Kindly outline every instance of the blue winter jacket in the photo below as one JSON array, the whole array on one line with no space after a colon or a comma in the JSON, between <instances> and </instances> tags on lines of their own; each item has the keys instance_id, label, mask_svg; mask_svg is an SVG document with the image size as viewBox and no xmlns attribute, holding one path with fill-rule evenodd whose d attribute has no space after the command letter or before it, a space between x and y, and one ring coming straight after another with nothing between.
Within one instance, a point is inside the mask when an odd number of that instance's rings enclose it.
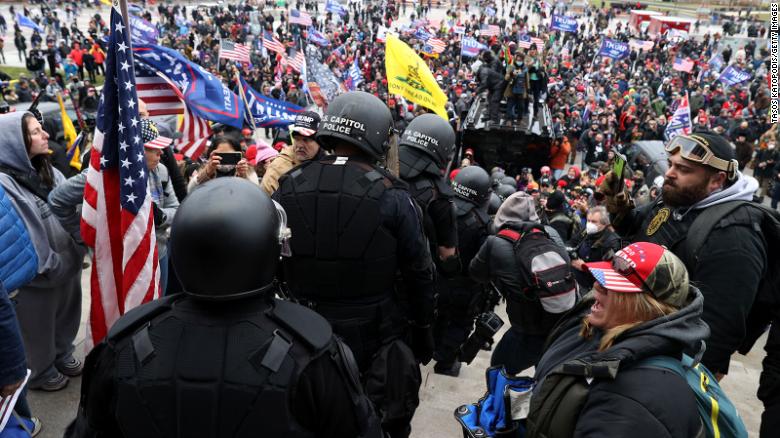
<instances>
[{"instance_id":1,"label":"blue winter jacket","mask_svg":"<svg viewBox=\"0 0 780 438\"><path fill-rule=\"evenodd\" d=\"M24 223L18 214L4 188L0 184L0 283L5 284L5 290L11 291L23 286L33 279L37 272L38 266L38 259L34 247Z\"/></svg>"},{"instance_id":2,"label":"blue winter jacket","mask_svg":"<svg viewBox=\"0 0 780 438\"><path fill-rule=\"evenodd\" d=\"M20 331L14 309L2 282L0 282L0 387L20 381L26 375L26 366L25 355Z\"/></svg>"}]
</instances>

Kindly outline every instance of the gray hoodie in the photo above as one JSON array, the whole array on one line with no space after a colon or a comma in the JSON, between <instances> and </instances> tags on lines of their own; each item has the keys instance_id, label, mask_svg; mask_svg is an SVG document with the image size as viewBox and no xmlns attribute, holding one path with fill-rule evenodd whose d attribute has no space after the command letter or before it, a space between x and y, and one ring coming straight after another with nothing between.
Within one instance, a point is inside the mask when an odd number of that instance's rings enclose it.
<instances>
[{"instance_id":1,"label":"gray hoodie","mask_svg":"<svg viewBox=\"0 0 780 438\"><path fill-rule=\"evenodd\" d=\"M46 288L53 288L69 277L78 273L81 267L84 252L63 228L58 220L51 212L46 199L42 199L21 185L8 174L0 172L0 183L6 191L14 206L27 227L38 258L38 275L25 287ZM27 155L22 134L21 120L26 112L16 112L0 116L0 166L12 169L22 174L32 174L36 172ZM66 179L58 170L53 169L55 187Z\"/></svg>"}]
</instances>

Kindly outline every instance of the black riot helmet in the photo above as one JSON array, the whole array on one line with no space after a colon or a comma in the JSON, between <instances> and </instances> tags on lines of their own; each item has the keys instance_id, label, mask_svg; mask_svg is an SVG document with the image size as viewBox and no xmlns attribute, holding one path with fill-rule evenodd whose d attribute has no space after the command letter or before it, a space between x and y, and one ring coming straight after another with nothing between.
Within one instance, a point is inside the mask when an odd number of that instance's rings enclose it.
<instances>
[{"instance_id":1,"label":"black riot helmet","mask_svg":"<svg viewBox=\"0 0 780 438\"><path fill-rule=\"evenodd\" d=\"M289 231L286 226L286 216L282 207L274 202L256 185L242 178L229 177L214 179L198 187L180 205L171 227L171 246L173 266L185 293L197 298L212 300L225 300L238 299L264 293L272 288L277 264L282 250L286 248Z\"/></svg>"},{"instance_id":2,"label":"black riot helmet","mask_svg":"<svg viewBox=\"0 0 780 438\"><path fill-rule=\"evenodd\" d=\"M452 182L452 186L453 190L457 196L463 199L471 201L480 206L484 204L489 200L491 191L491 181L489 176L485 170L478 166L469 166L460 170Z\"/></svg>"},{"instance_id":3,"label":"black riot helmet","mask_svg":"<svg viewBox=\"0 0 780 438\"><path fill-rule=\"evenodd\" d=\"M488 215L492 215L496 214L502 203L501 199L496 193L492 192L490 196L488 207Z\"/></svg>"},{"instance_id":4,"label":"black riot helmet","mask_svg":"<svg viewBox=\"0 0 780 438\"><path fill-rule=\"evenodd\" d=\"M495 190L497 194L501 200L505 200L517 191L516 186L508 184L502 183Z\"/></svg>"},{"instance_id":5,"label":"black riot helmet","mask_svg":"<svg viewBox=\"0 0 780 438\"><path fill-rule=\"evenodd\" d=\"M434 163L440 170L445 170L452 159L454 152L456 137L455 133L451 125L441 117L435 114L422 114L411 121L404 131L399 142L399 146L402 150L406 147L410 147L423 151Z\"/></svg>"},{"instance_id":6,"label":"black riot helmet","mask_svg":"<svg viewBox=\"0 0 780 438\"><path fill-rule=\"evenodd\" d=\"M338 96L330 103L321 120L316 137L317 141L327 150L332 150L339 140L352 144L376 160L380 160L385 154L389 146L389 139L393 123L392 117L389 109L382 101L373 95L360 91L352 91Z\"/></svg>"}]
</instances>

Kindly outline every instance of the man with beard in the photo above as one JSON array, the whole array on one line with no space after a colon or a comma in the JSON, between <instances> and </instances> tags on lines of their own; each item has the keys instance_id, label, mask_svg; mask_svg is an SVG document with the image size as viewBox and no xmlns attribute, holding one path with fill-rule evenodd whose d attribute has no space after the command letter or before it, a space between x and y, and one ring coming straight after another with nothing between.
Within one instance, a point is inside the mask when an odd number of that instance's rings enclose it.
<instances>
[{"instance_id":1,"label":"man with beard","mask_svg":"<svg viewBox=\"0 0 780 438\"><path fill-rule=\"evenodd\" d=\"M614 174L609 173L599 189L607 198L607 204L616 232L631 241L647 241L663 245L671 250L684 261L693 281L700 286L705 298L703 319L710 325L711 332L702 361L719 379L728 373L730 357L740 346L747 333L747 319L767 266L767 249L758 224L762 222L762 212L748 203L738 206L715 224L707 239L700 248L687 248L687 240L694 221L701 215L717 215L721 205L730 201L750 201L758 186L757 182L744 176L738 169L733 146L723 137L713 132L700 132L688 136L680 135L671 140L666 146L669 168L665 175L661 196L646 206L635 208L626 188L619 194L614 188Z\"/></svg>"}]
</instances>

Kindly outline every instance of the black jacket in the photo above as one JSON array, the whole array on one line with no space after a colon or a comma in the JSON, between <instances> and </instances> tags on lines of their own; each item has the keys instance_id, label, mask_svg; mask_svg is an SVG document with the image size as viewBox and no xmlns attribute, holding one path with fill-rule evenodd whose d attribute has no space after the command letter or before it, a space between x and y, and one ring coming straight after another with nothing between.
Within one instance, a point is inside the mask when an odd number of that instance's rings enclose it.
<instances>
[{"instance_id":1,"label":"black jacket","mask_svg":"<svg viewBox=\"0 0 780 438\"><path fill-rule=\"evenodd\" d=\"M585 377L589 371L596 375L589 383L586 401L576 420L573 437L614 437L649 438L670 437L689 438L698 436L702 426L694 394L685 381L674 372L636 365L638 361L660 355L679 357L683 351L698 345L709 333L708 327L701 319L704 298L699 291L692 287L692 296L686 306L671 315L643 323L623 333L609 349L598 352L599 335L591 339L583 339L579 334L582 318L587 314L594 301L589 295L567 315L551 334L545 352L536 368L534 397L540 397L551 388L544 386L555 380L547 378L555 373ZM559 421L566 421L562 411L560 416L554 417ZM537 400L532 400L532 410ZM533 411L528 420L533 421ZM563 402L559 409L565 409Z\"/></svg>"},{"instance_id":2,"label":"black jacket","mask_svg":"<svg viewBox=\"0 0 780 438\"><path fill-rule=\"evenodd\" d=\"M690 280L698 286L705 298L703 318L711 328L712 334L707 341L707 349L702 362L713 372L727 373L731 355L736 351L746 334L746 320L766 268L767 250L763 236L753 227L762 220L758 213L747 207L740 207L715 227L699 252L699 261L686 260L684 243L690 226L698 215L706 212L706 208L686 209L668 209L660 198L655 202L635 209L625 217L613 218L613 225L618 233L629 241L648 241L666 246L682 259L688 269ZM732 192L743 184L742 179L721 194ZM667 220L661 221L663 207L669 212ZM653 220L657 217L657 230L653 230ZM752 198L752 192L747 188L748 195Z\"/></svg>"},{"instance_id":3,"label":"black jacket","mask_svg":"<svg viewBox=\"0 0 780 438\"><path fill-rule=\"evenodd\" d=\"M538 298L530 299L519 299L520 291L529 286L523 279L515 253L513 244L505 239L495 236L489 236L470 263L469 272L472 278L479 283L485 283L492 282L507 300L507 312L511 326L526 334L535 335L547 335L555 324L559 321L561 315L546 312Z\"/></svg>"}]
</instances>

